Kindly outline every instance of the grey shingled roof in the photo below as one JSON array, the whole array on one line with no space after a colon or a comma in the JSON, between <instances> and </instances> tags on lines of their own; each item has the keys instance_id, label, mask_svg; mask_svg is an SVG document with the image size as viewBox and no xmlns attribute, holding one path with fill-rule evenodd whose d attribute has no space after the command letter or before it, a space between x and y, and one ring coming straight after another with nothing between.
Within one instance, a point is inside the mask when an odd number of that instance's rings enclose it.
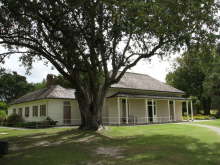
<instances>
[{"instance_id":1,"label":"grey shingled roof","mask_svg":"<svg viewBox=\"0 0 220 165\"><path fill-rule=\"evenodd\" d=\"M167 92L184 94L184 92L168 85L157 80L147 75L134 73L127 72L118 84L116 84L112 85L112 88L136 89L143 90L154 91ZM11 103L12 104L17 104L36 100L47 99L75 99L75 89L67 89L62 87L58 85L54 86L52 86L48 88L41 89L27 94L19 98Z\"/></svg>"},{"instance_id":2,"label":"grey shingled roof","mask_svg":"<svg viewBox=\"0 0 220 165\"><path fill-rule=\"evenodd\" d=\"M45 88L31 92L17 99L10 104L16 104L26 102L37 100L46 99L75 99L75 89L68 89L64 88L59 85L55 85L48 88Z\"/></svg>"},{"instance_id":3,"label":"grey shingled roof","mask_svg":"<svg viewBox=\"0 0 220 165\"><path fill-rule=\"evenodd\" d=\"M176 93L180 93L184 94L184 92L173 87L157 80L149 76L150 75L135 73L127 72L122 78L119 83L112 85L113 88L121 88L134 89L145 90L152 91L169 92Z\"/></svg>"}]
</instances>

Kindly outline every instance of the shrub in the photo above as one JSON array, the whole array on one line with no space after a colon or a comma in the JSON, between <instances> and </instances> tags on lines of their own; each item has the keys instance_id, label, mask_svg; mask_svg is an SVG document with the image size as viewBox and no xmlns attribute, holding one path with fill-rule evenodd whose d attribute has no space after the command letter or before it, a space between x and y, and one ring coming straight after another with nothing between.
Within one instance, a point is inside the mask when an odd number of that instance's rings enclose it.
<instances>
[{"instance_id":1,"label":"shrub","mask_svg":"<svg viewBox=\"0 0 220 165\"><path fill-rule=\"evenodd\" d=\"M47 116L46 121L48 121L50 126L55 126L57 123L57 121L55 121L49 117L48 118Z\"/></svg>"},{"instance_id":2,"label":"shrub","mask_svg":"<svg viewBox=\"0 0 220 165\"><path fill-rule=\"evenodd\" d=\"M213 116L203 115L196 115L192 117L195 119L193 120L210 120L214 118ZM187 116L183 116L183 120L187 120ZM190 119L190 116L189 117Z\"/></svg>"},{"instance_id":3,"label":"shrub","mask_svg":"<svg viewBox=\"0 0 220 165\"><path fill-rule=\"evenodd\" d=\"M6 119L6 115L7 116L5 111L1 110L0 111L0 125L4 125Z\"/></svg>"},{"instance_id":4,"label":"shrub","mask_svg":"<svg viewBox=\"0 0 220 165\"><path fill-rule=\"evenodd\" d=\"M216 118L220 118L220 111L219 109L215 115Z\"/></svg>"},{"instance_id":5,"label":"shrub","mask_svg":"<svg viewBox=\"0 0 220 165\"><path fill-rule=\"evenodd\" d=\"M20 127L21 125L21 127L30 128L47 128L53 126L55 126L57 122L57 121L52 120L50 117L47 117L46 120L37 122L27 122L21 123Z\"/></svg>"},{"instance_id":6,"label":"shrub","mask_svg":"<svg viewBox=\"0 0 220 165\"><path fill-rule=\"evenodd\" d=\"M7 121L7 126L15 126L20 127L21 123L23 123L23 121L24 121L22 117L16 114L11 114L13 115L8 116Z\"/></svg>"}]
</instances>

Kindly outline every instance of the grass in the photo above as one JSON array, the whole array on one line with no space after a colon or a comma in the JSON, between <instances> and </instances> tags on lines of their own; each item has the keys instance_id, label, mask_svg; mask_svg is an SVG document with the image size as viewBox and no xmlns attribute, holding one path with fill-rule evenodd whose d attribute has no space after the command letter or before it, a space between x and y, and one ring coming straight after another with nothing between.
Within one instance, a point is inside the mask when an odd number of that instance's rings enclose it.
<instances>
[{"instance_id":1,"label":"grass","mask_svg":"<svg viewBox=\"0 0 220 165\"><path fill-rule=\"evenodd\" d=\"M76 129L66 128L58 128L31 130L15 130L0 128L0 132L7 132L8 135L0 135L0 140L8 140L10 144L10 153L0 159L0 164L9 165L21 165L25 164L38 165L93 165L115 165L113 164L122 165L132 165L135 163L142 165L193 165L197 164L202 165L216 165L220 164L220 153L219 149L220 145L220 136L206 128L202 128L191 125L175 124L164 124L166 125L161 125L122 127L108 127L108 129L99 133L89 132L81 132Z\"/></svg>"},{"instance_id":2,"label":"grass","mask_svg":"<svg viewBox=\"0 0 220 165\"><path fill-rule=\"evenodd\" d=\"M201 124L210 125L211 126L220 127L220 119L216 119L218 120L205 121L197 122L195 123Z\"/></svg>"}]
</instances>

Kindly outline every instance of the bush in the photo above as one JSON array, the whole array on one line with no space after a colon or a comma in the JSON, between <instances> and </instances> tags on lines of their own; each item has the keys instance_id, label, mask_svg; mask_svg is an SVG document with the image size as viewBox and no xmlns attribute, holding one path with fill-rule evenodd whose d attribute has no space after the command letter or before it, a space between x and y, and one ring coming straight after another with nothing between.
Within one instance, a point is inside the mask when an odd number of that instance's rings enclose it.
<instances>
[{"instance_id":1,"label":"bush","mask_svg":"<svg viewBox=\"0 0 220 165\"><path fill-rule=\"evenodd\" d=\"M57 123L57 121L55 121L49 117L48 118L47 116L46 121L48 121L50 126L55 126Z\"/></svg>"},{"instance_id":2,"label":"bush","mask_svg":"<svg viewBox=\"0 0 220 165\"><path fill-rule=\"evenodd\" d=\"M42 121L34 122L24 122L23 118L20 116L16 114L13 114L9 116L6 123L8 123L5 125L10 126L18 127L33 128L47 128L53 126L57 125L55 124L58 122L53 120L49 117L47 117L46 120Z\"/></svg>"},{"instance_id":3,"label":"bush","mask_svg":"<svg viewBox=\"0 0 220 165\"><path fill-rule=\"evenodd\" d=\"M196 115L192 117L195 119L193 120L210 120L214 118L214 116L202 115ZM187 120L187 116L183 116L183 120ZM190 115L189 118L191 119Z\"/></svg>"},{"instance_id":4,"label":"bush","mask_svg":"<svg viewBox=\"0 0 220 165\"><path fill-rule=\"evenodd\" d=\"M7 126L13 126L20 127L20 126L24 121L22 117L16 114L11 114L13 115L8 116L7 121Z\"/></svg>"},{"instance_id":5,"label":"bush","mask_svg":"<svg viewBox=\"0 0 220 165\"><path fill-rule=\"evenodd\" d=\"M43 121L35 122L25 122L21 123L20 127L31 128L49 128L47 127L55 126L57 122L57 121L52 120L50 117L47 117L47 119Z\"/></svg>"},{"instance_id":6,"label":"bush","mask_svg":"<svg viewBox=\"0 0 220 165\"><path fill-rule=\"evenodd\" d=\"M220 118L220 111L219 109L215 115L216 118Z\"/></svg>"},{"instance_id":7,"label":"bush","mask_svg":"<svg viewBox=\"0 0 220 165\"><path fill-rule=\"evenodd\" d=\"M5 111L1 110L0 111L0 125L4 125L4 124L6 120L6 116L7 116Z\"/></svg>"}]
</instances>

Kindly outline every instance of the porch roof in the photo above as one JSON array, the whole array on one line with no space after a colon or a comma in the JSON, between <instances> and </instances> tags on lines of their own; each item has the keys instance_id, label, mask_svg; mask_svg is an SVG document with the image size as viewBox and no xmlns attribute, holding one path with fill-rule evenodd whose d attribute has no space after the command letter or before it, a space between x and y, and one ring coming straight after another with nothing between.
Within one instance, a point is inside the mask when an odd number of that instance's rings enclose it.
<instances>
[{"instance_id":1,"label":"porch roof","mask_svg":"<svg viewBox=\"0 0 220 165\"><path fill-rule=\"evenodd\" d=\"M165 96L157 95L153 95L141 94L125 93L119 93L121 92L117 93L107 98L119 97L132 98L144 98L155 99L159 99L174 100L192 100L189 98L187 98L175 96L167 96L163 95Z\"/></svg>"}]
</instances>

